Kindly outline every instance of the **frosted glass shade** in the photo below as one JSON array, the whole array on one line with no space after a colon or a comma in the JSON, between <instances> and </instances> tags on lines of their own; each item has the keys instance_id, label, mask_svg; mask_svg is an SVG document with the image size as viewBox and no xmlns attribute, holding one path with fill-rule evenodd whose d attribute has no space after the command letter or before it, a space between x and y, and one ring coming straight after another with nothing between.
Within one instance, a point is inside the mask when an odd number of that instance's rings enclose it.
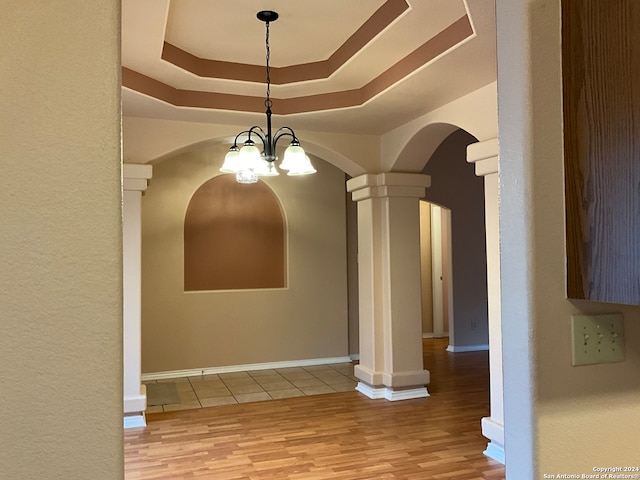
<instances>
[{"instance_id":1,"label":"frosted glass shade","mask_svg":"<svg viewBox=\"0 0 640 480\"><path fill-rule=\"evenodd\" d=\"M255 169L259 168L261 159L262 160L259 149L252 143L251 144L245 143L245 145L240 149L239 154L239 162L241 170L250 169Z\"/></svg>"},{"instance_id":2,"label":"frosted glass shade","mask_svg":"<svg viewBox=\"0 0 640 480\"><path fill-rule=\"evenodd\" d=\"M236 147L232 147L225 157L223 164L219 170L224 173L237 173L241 168L239 158L239 149Z\"/></svg>"},{"instance_id":3,"label":"frosted glass shade","mask_svg":"<svg viewBox=\"0 0 640 480\"><path fill-rule=\"evenodd\" d=\"M289 170L287 176L295 176L306 175L316 173L317 170L314 168L308 156L305 156L304 160L296 162Z\"/></svg>"},{"instance_id":4,"label":"frosted glass shade","mask_svg":"<svg viewBox=\"0 0 640 480\"><path fill-rule=\"evenodd\" d=\"M306 155L302 147L292 144L285 150L283 160L280 165L280 168L284 170L289 170L301 162L304 162Z\"/></svg>"}]
</instances>

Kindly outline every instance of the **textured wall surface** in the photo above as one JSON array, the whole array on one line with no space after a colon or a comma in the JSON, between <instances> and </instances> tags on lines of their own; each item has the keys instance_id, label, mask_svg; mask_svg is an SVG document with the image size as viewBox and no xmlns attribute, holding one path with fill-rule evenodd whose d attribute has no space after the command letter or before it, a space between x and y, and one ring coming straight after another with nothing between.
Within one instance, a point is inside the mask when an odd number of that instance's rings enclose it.
<instances>
[{"instance_id":1,"label":"textured wall surface","mask_svg":"<svg viewBox=\"0 0 640 480\"><path fill-rule=\"evenodd\" d=\"M196 190L217 172L227 150L225 145L210 145L163 160L154 165L154 177L143 197L142 230L142 357L144 373L293 360L348 356L348 331L346 218L344 174L333 166L319 160L313 162L319 173L310 176L290 177L283 175L265 180L280 202L287 224L288 261L287 288L183 292L183 224L188 203Z\"/></svg>"},{"instance_id":2,"label":"textured wall surface","mask_svg":"<svg viewBox=\"0 0 640 480\"><path fill-rule=\"evenodd\" d=\"M541 478L545 474L593 474L593 467L638 465L638 446L635 432L640 431L640 308L583 301L569 301L566 297L565 246L561 71L560 0L499 0L497 4L498 32L498 90L500 127L500 205L505 433L507 478L515 480ZM592 314L621 311L625 318L625 361L618 363L571 367L571 315L578 313Z\"/></svg>"},{"instance_id":3,"label":"textured wall surface","mask_svg":"<svg viewBox=\"0 0 640 480\"><path fill-rule=\"evenodd\" d=\"M117 479L123 476L122 427L122 244L121 227L119 34L120 2L115 0L39 2L31 0L9 1L0 1L0 43L2 50L0 57L0 203L3 212L0 227L0 374L3 383L0 392L0 477L8 479Z\"/></svg>"}]
</instances>

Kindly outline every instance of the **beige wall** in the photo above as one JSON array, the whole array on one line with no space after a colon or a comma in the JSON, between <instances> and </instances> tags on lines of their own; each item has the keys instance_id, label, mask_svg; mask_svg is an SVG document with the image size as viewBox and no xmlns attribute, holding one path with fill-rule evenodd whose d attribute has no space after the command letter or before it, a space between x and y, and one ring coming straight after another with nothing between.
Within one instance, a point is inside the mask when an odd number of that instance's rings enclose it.
<instances>
[{"instance_id":1,"label":"beige wall","mask_svg":"<svg viewBox=\"0 0 640 480\"><path fill-rule=\"evenodd\" d=\"M359 355L359 311L358 268L358 235L357 202L353 201L350 193L346 193L347 198L346 203L347 227L347 263L348 309L349 341L349 354L354 357Z\"/></svg>"},{"instance_id":2,"label":"beige wall","mask_svg":"<svg viewBox=\"0 0 640 480\"><path fill-rule=\"evenodd\" d=\"M125 163L149 163L162 158L167 158L191 149L196 145L213 141L220 142L232 142L238 132L247 128L247 124L254 124L249 121L245 124L235 125L224 125L207 123L124 116L123 121L124 157ZM339 168L350 176L357 176L368 171L380 171L380 137L376 135L367 135L329 132L309 131L296 128L296 133L307 153L320 157ZM265 119L261 116L253 116L261 121Z\"/></svg>"},{"instance_id":3,"label":"beige wall","mask_svg":"<svg viewBox=\"0 0 640 480\"><path fill-rule=\"evenodd\" d=\"M288 224L289 259L288 288L279 290L198 292L183 293L183 218L190 197L201 184L216 174L228 147L221 145L210 145L158 162L154 167L154 176L143 198L142 255L142 368L144 373L293 360L348 356L345 184L344 173L326 163L314 158L318 173L308 177L281 177L265 179L281 202Z\"/></svg>"},{"instance_id":4,"label":"beige wall","mask_svg":"<svg viewBox=\"0 0 640 480\"><path fill-rule=\"evenodd\" d=\"M594 467L638 466L639 452L637 433L640 429L640 307L566 300L565 269L565 233L560 38L560 0L498 0L497 5L498 31L498 80L500 131L500 210L505 422L505 441L508 479L531 479L558 473L591 474ZM571 362L571 315L578 313L622 312L625 319L625 361L618 363L572 367Z\"/></svg>"},{"instance_id":5,"label":"beige wall","mask_svg":"<svg viewBox=\"0 0 640 480\"><path fill-rule=\"evenodd\" d=\"M432 273L431 210L430 202L420 201L420 239L421 271L422 309L422 334L434 333L433 322L433 290Z\"/></svg>"},{"instance_id":6,"label":"beige wall","mask_svg":"<svg viewBox=\"0 0 640 480\"><path fill-rule=\"evenodd\" d=\"M123 477L122 406L122 264L120 152L120 88L119 69L120 2L113 0L41 2L32 0L0 1L0 79L0 203L2 210L0 233L0 374L2 381L0 397L0 477L8 479L118 479Z\"/></svg>"}]
</instances>

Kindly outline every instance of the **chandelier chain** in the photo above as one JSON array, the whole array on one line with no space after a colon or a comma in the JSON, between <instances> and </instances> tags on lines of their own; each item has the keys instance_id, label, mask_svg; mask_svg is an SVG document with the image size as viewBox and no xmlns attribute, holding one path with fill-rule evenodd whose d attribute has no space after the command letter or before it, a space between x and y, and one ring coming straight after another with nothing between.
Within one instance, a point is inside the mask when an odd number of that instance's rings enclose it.
<instances>
[{"instance_id":1,"label":"chandelier chain","mask_svg":"<svg viewBox=\"0 0 640 480\"><path fill-rule=\"evenodd\" d=\"M270 75L270 46L269 37L270 39L269 30L270 22L266 21L266 42L265 40L266 47L266 84L267 82L266 91L266 99L264 103L266 107L270 109L273 103L270 98L270 82L271 84Z\"/></svg>"}]
</instances>

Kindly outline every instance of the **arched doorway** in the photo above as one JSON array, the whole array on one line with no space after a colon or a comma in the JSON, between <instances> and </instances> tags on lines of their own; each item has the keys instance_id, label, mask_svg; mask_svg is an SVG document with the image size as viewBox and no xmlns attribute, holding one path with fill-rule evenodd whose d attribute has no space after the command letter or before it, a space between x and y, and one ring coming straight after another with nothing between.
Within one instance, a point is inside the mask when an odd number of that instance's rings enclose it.
<instances>
[{"instance_id":1,"label":"arched doorway","mask_svg":"<svg viewBox=\"0 0 640 480\"><path fill-rule=\"evenodd\" d=\"M482 178L476 176L473 165L466 162L466 150L468 145L477 141L473 136L463 130L458 129L446 137L440 144L426 163L423 172L431 177L431 185L426 191L425 200L444 206L451 211L451 234L450 238L451 250L452 293L453 303L450 315L451 322L449 350L454 352L459 351L488 350L488 309L485 218L484 205L484 186Z\"/></svg>"}]
</instances>

